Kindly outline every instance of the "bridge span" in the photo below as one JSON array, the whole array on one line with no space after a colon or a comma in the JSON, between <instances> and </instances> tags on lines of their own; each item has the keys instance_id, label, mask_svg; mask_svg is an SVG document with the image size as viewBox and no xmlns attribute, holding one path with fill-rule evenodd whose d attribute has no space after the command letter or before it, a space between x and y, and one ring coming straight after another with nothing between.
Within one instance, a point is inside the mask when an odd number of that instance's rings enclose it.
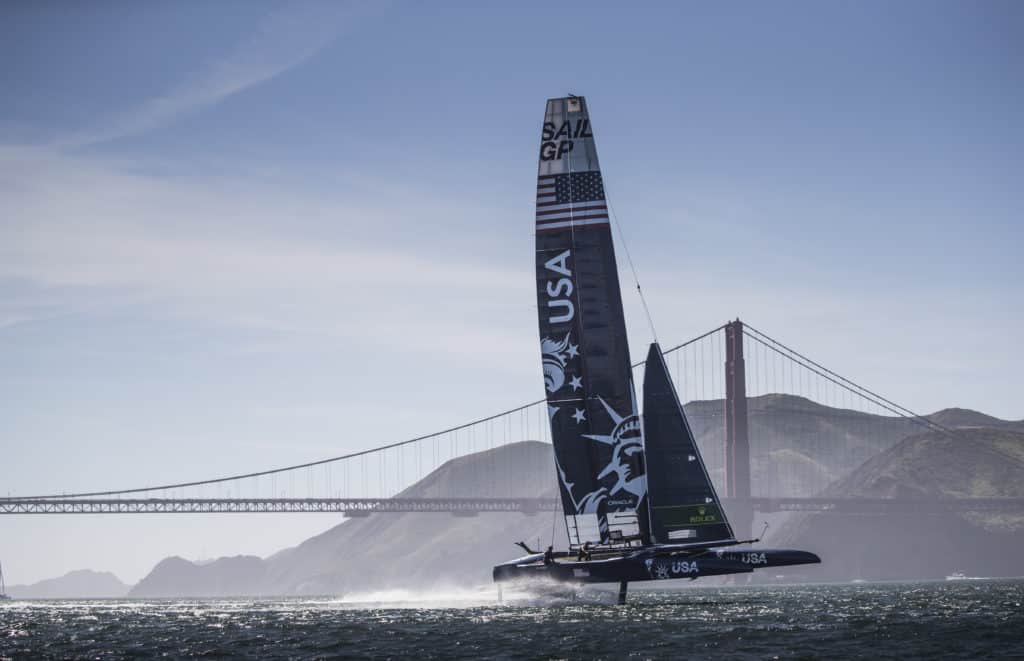
<instances>
[{"instance_id":1,"label":"bridge span","mask_svg":"<svg viewBox=\"0 0 1024 661\"><path fill-rule=\"evenodd\" d=\"M755 512L815 512L844 514L984 512L1024 513L1024 498L903 499L821 496L867 462L916 434L955 440L957 434L936 419L920 415L832 371L764 333L736 319L663 352L709 472L729 510L734 529L745 535L752 530ZM436 432L335 457L268 470L144 487L0 497L0 514L337 513L352 517L391 512L444 512L463 517L489 512L534 514L559 510L556 499L531 497L540 493L552 493L554 472L549 447L520 441L550 442L546 400L540 400ZM949 491L971 495L970 484ZM870 488L850 493L874 493Z\"/></svg>"},{"instance_id":2,"label":"bridge span","mask_svg":"<svg viewBox=\"0 0 1024 661\"><path fill-rule=\"evenodd\" d=\"M516 513L532 515L542 512L562 511L560 502L553 498L271 498L189 499L159 498L69 499L29 499L7 498L0 500L0 514L199 514L222 513L339 513L349 517L362 517L377 513L449 513L456 516L475 516L481 513ZM954 512L1024 512L1024 498L897 499L891 498L853 498L791 497L787 498L752 498L743 503L734 499L722 499L726 509L745 506L761 513L784 512L827 512L868 515L903 513L938 515Z\"/></svg>"}]
</instances>

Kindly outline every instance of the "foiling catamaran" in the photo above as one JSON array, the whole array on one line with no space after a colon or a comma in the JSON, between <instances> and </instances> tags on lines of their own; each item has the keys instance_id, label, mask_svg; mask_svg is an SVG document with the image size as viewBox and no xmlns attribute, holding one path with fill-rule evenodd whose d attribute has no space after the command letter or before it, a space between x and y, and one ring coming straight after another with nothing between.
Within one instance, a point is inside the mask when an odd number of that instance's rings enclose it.
<instances>
[{"instance_id":1,"label":"foiling catamaran","mask_svg":"<svg viewBox=\"0 0 1024 661\"><path fill-rule=\"evenodd\" d=\"M760 540L737 540L708 474L657 342L651 344L646 360L643 387L643 415L638 414L607 204L585 98L572 95L547 101L540 148L536 210L536 279L542 361L557 475L570 549L537 553L520 543L528 555L494 567L495 582L619 583L619 603L625 603L628 582L745 573L759 568L818 563L819 557L807 551L736 547Z\"/></svg>"}]
</instances>

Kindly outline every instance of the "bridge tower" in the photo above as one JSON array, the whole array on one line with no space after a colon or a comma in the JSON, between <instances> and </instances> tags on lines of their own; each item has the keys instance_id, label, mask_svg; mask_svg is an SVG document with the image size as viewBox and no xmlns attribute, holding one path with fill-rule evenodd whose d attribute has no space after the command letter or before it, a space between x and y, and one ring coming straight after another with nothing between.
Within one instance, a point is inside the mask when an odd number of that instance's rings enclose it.
<instances>
[{"instance_id":1,"label":"bridge tower","mask_svg":"<svg viewBox=\"0 0 1024 661\"><path fill-rule=\"evenodd\" d=\"M733 525L735 534L741 539L751 535L754 515L751 497L750 462L745 371L743 347L743 323L738 319L726 325L726 361L725 365L726 383L725 415L726 419L725 460L726 495L736 504L728 513Z\"/></svg>"}]
</instances>

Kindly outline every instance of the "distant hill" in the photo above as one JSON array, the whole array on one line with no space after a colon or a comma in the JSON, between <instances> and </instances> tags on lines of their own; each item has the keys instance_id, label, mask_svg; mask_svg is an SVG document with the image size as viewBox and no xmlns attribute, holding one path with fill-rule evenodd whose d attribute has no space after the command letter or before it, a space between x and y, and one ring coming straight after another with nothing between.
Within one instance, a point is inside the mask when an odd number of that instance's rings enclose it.
<instances>
[{"instance_id":1,"label":"distant hill","mask_svg":"<svg viewBox=\"0 0 1024 661\"><path fill-rule=\"evenodd\" d=\"M489 584L492 565L519 555L516 539L545 547L554 536L556 546L566 546L565 527L559 515L485 514L461 518L448 513L376 513L368 517L349 519L297 546L264 559L242 556L200 566L176 557L163 561L131 591L132 597L342 594L394 589L426 590ZM774 395L751 399L751 437L755 478L791 496L825 492L878 494L897 488L931 495L1016 494L1024 480L1017 454L1024 423L1000 421L997 429L973 427L983 414L955 409L934 413L955 430L952 441L945 434L922 433L920 423L825 407L798 397ZM861 517L817 515L800 517L772 528L768 543L818 551L826 561L804 577L817 580L869 577L915 578L980 567L1004 573L1008 549L1022 549L1014 517L964 517L949 515L930 521L915 517ZM483 496L531 497L556 495L551 445L528 440L451 460L402 493L408 497ZM717 484L721 485L722 425L720 402L693 402L686 407ZM932 552L949 556L930 564L921 559ZM956 539L942 547L943 534ZM889 559L885 568L879 566L881 556Z\"/></svg>"},{"instance_id":2,"label":"distant hill","mask_svg":"<svg viewBox=\"0 0 1024 661\"><path fill-rule=\"evenodd\" d=\"M872 456L891 447L900 440L927 427L920 422L894 416L883 416L850 409L828 407L795 395L773 394L748 398L748 432L751 454L752 493L761 496L812 496ZM716 482L724 482L723 451L725 437L724 400L694 401L685 407L706 462Z\"/></svg>"},{"instance_id":3,"label":"distant hill","mask_svg":"<svg viewBox=\"0 0 1024 661\"><path fill-rule=\"evenodd\" d=\"M76 570L57 578L48 579L28 585L7 585L7 592L12 598L29 599L112 598L124 597L130 588L110 572L97 572L89 570Z\"/></svg>"},{"instance_id":4,"label":"distant hill","mask_svg":"<svg viewBox=\"0 0 1024 661\"><path fill-rule=\"evenodd\" d=\"M344 593L392 588L425 589L490 583L493 565L523 554L512 542L523 539L532 545L549 545L554 531L557 544L567 545L564 524L550 513L531 515L484 513L469 517L456 517L449 513L428 514L408 513L379 515L347 522L311 539L270 562L270 586L277 591L326 592ZM551 445L528 440L452 460L400 495L407 497L432 497L450 495L469 497L499 494L511 497L556 497Z\"/></svg>"},{"instance_id":5,"label":"distant hill","mask_svg":"<svg viewBox=\"0 0 1024 661\"><path fill-rule=\"evenodd\" d=\"M128 597L169 597L183 596L192 597L254 595L267 594L260 591L265 572L264 560L256 556L240 556L220 558L210 563L197 564L176 556L164 559L141 581L128 592Z\"/></svg>"},{"instance_id":6,"label":"distant hill","mask_svg":"<svg viewBox=\"0 0 1024 661\"><path fill-rule=\"evenodd\" d=\"M759 496L814 496L869 459L890 448L903 439L930 429L920 421L896 416L884 416L846 408L825 406L803 397L783 394L771 394L748 398L748 433L751 451L752 493ZM718 484L724 483L723 454L725 436L724 400L693 401L684 407L712 476ZM1004 421L972 410L952 408L925 416L928 420L949 428L987 427L1024 432L1024 421Z\"/></svg>"},{"instance_id":7,"label":"distant hill","mask_svg":"<svg viewBox=\"0 0 1024 661\"><path fill-rule=\"evenodd\" d=\"M928 419L943 426L955 428L985 427L1024 432L1024 420L1016 421L1006 421L970 409L954 408L948 408L927 416Z\"/></svg>"},{"instance_id":8,"label":"distant hill","mask_svg":"<svg viewBox=\"0 0 1024 661\"><path fill-rule=\"evenodd\" d=\"M968 498L1024 497L1024 433L1002 429L972 427L953 430L951 434L930 432L905 439L889 450L869 459L846 478L828 489L828 493L847 496L880 497L954 497Z\"/></svg>"},{"instance_id":9,"label":"distant hill","mask_svg":"<svg viewBox=\"0 0 1024 661\"><path fill-rule=\"evenodd\" d=\"M320 535L262 561L257 558L226 558L202 567L178 558L164 560L132 590L131 596L227 596L281 594L340 594L392 589L424 590L490 584L492 565L523 554L512 542L523 539L532 545L550 543L553 530L561 547L567 544L564 523L549 512L532 515L489 513L460 518L448 513L376 513L368 517L347 520ZM556 496L551 445L529 440L453 459L401 494L405 497L481 496L498 494L510 497L552 497ZM239 580L225 578L226 571Z\"/></svg>"},{"instance_id":10,"label":"distant hill","mask_svg":"<svg viewBox=\"0 0 1024 661\"><path fill-rule=\"evenodd\" d=\"M829 514L807 514L793 518L771 542L813 550L823 557L822 565L798 571L807 578L840 580L863 579L940 578L956 571L985 576L1022 575L1019 559L1024 552L1024 513L951 512L939 515L900 514L857 516L840 516ZM826 490L831 495L851 497L891 497L924 499L959 498L1024 497L1024 433L1004 428L963 427L949 433L931 432L910 437L872 458Z\"/></svg>"}]
</instances>

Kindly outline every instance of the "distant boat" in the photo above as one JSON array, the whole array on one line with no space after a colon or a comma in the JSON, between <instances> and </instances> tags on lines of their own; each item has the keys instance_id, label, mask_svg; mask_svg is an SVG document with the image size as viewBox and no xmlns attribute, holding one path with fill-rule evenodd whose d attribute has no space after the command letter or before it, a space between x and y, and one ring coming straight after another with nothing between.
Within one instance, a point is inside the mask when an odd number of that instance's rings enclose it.
<instances>
[{"instance_id":1,"label":"distant boat","mask_svg":"<svg viewBox=\"0 0 1024 661\"><path fill-rule=\"evenodd\" d=\"M0 601L9 600L12 598L8 595L6 593L5 585L3 575L2 564L0 564Z\"/></svg>"},{"instance_id":2,"label":"distant boat","mask_svg":"<svg viewBox=\"0 0 1024 661\"><path fill-rule=\"evenodd\" d=\"M558 584L619 583L619 603L625 603L627 582L745 573L758 569L821 562L813 553L790 549L731 548L760 540L737 540L712 484L657 343L650 344L644 372L642 417L634 388L607 202L585 98L572 95L547 101L539 153L536 206L536 289L538 297L540 343L555 466L569 541L569 550L532 549L520 543L527 555L494 567L494 581L554 582Z\"/></svg>"},{"instance_id":3,"label":"distant boat","mask_svg":"<svg viewBox=\"0 0 1024 661\"><path fill-rule=\"evenodd\" d=\"M945 577L945 580L949 581L966 580L983 580L983 577L974 577L965 575L963 572L957 571Z\"/></svg>"}]
</instances>

